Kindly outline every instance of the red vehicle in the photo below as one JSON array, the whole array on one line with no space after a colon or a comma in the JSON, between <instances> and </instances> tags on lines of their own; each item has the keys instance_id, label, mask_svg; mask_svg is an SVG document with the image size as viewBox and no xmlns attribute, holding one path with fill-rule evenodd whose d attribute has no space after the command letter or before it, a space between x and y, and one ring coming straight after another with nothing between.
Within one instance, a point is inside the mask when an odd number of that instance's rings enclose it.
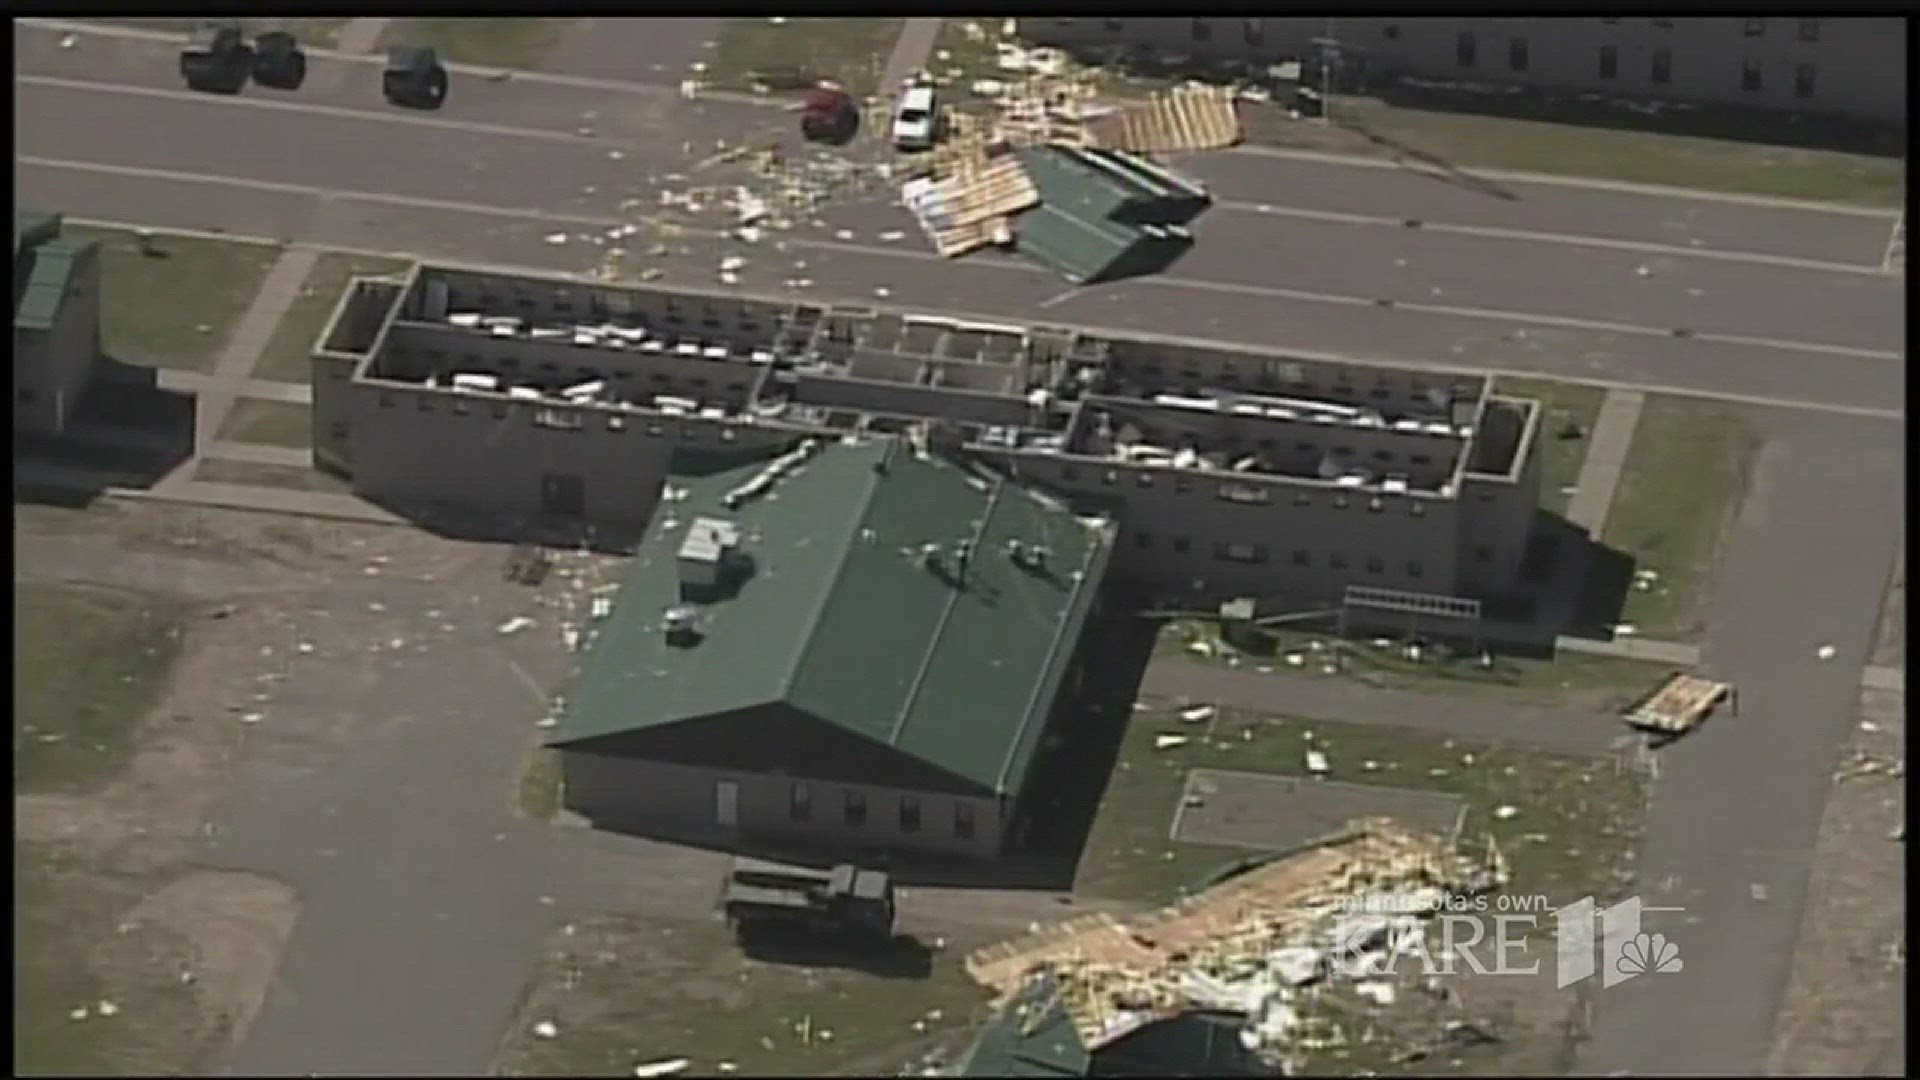
<instances>
[{"instance_id":1,"label":"red vehicle","mask_svg":"<svg viewBox=\"0 0 1920 1080\"><path fill-rule=\"evenodd\" d=\"M858 106L852 97L843 90L824 87L809 91L802 105L800 123L803 136L809 140L839 145L850 141L857 131L859 122Z\"/></svg>"}]
</instances>

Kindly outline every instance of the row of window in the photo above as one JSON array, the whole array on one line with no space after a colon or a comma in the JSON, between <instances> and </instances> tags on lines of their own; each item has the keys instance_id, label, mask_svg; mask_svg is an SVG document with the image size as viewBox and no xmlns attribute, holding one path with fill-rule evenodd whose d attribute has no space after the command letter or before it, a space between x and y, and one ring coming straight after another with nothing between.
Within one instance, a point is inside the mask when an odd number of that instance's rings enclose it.
<instances>
[{"instance_id":1,"label":"row of window","mask_svg":"<svg viewBox=\"0 0 1920 1080\"><path fill-rule=\"evenodd\" d=\"M584 430L586 409L547 405L535 409L532 420L536 426L562 430ZM470 415L475 402L464 397L447 395L448 410L455 415ZM606 430L616 432L628 431L629 417L616 413L609 413L604 416ZM503 420L509 416L513 403L502 401L487 402L493 419ZM435 413L434 398L426 393L415 396L417 412ZM646 424L644 429L647 436L662 437L668 435L667 426L655 420ZM380 392L379 405L383 408L395 408L397 403L392 393ZM731 442L737 437L734 429L722 426L719 430L720 441ZM333 427L333 438L345 440L347 429L345 423L335 423Z\"/></svg>"},{"instance_id":2,"label":"row of window","mask_svg":"<svg viewBox=\"0 0 1920 1080\"><path fill-rule=\"evenodd\" d=\"M842 793L842 820L846 826L856 828L864 827L868 820L868 800L865 792L845 788ZM804 823L813 821L813 797L810 783L793 782L790 789L789 816L795 822ZM916 796L901 796L897 802L899 830L904 833L919 833L923 824L922 801ZM971 839L975 834L974 806L964 801L955 801L952 805L951 830L957 839Z\"/></svg>"},{"instance_id":3,"label":"row of window","mask_svg":"<svg viewBox=\"0 0 1920 1080\"><path fill-rule=\"evenodd\" d=\"M1649 52L1649 81L1657 85L1669 84L1672 79L1672 63L1671 50L1658 46ZM1618 45L1603 45L1598 48L1598 78L1612 81L1620 76L1620 58ZM1794 88L1797 97L1811 97L1815 94L1817 74L1815 65L1803 62L1795 67ZM1529 62L1526 39L1514 38L1509 43L1509 68L1515 72L1526 72ZM1477 51L1472 33L1463 33L1457 46L1457 62L1461 67L1472 68L1477 63ZM1744 63L1741 79L1741 89L1751 92L1762 89L1761 67L1758 61L1749 59Z\"/></svg>"},{"instance_id":4,"label":"row of window","mask_svg":"<svg viewBox=\"0 0 1920 1080\"><path fill-rule=\"evenodd\" d=\"M577 312L593 317L619 316L629 317L633 307L632 298L610 294L588 299L577 305L566 291L539 293L517 288L504 292L482 288L475 291L470 299L464 295L448 306L457 309L496 311L508 304L522 312L549 310L558 315L571 316ZM667 325L680 326L695 322L707 328L721 328L725 323L716 309L705 305L696 316L682 310L681 304L696 304L700 302L664 296L650 298L659 305L659 312L652 317ZM751 310L736 310L734 325L741 330L750 332L760 329L760 322Z\"/></svg>"},{"instance_id":5,"label":"row of window","mask_svg":"<svg viewBox=\"0 0 1920 1080\"><path fill-rule=\"evenodd\" d=\"M1821 34L1821 18L1797 18L1797 35L1800 40L1806 42L1819 42ZM1768 19L1764 18L1746 18L1744 22L1744 37L1763 37L1766 32ZM1674 21L1668 18L1656 18L1649 20L1653 26L1660 29L1671 29ZM1603 17L1600 21L1604 24L1617 24L1620 20L1616 17Z\"/></svg>"},{"instance_id":6,"label":"row of window","mask_svg":"<svg viewBox=\"0 0 1920 1080\"><path fill-rule=\"evenodd\" d=\"M1225 501L1262 506L1270 502L1273 488L1265 485L1245 483L1224 483L1216 489L1217 497ZM1156 473L1152 469L1135 471L1136 484L1142 488L1154 487ZM1178 492L1192 491L1194 477L1175 473L1174 490ZM1105 468L1099 476L1104 485L1118 485L1122 470ZM1294 491L1291 501L1293 506L1306 507L1313 504L1312 496L1307 491ZM1061 480L1076 483L1079 478L1079 467L1067 464L1060 469ZM1335 493L1329 502L1334 509L1345 509L1351 505L1351 497L1345 493ZM1414 500L1407 503L1410 516L1424 516L1427 510L1423 502ZM1378 513L1384 509L1384 501L1377 496L1369 498L1367 509ZM1426 462L1425 456L1415 456L1415 462Z\"/></svg>"},{"instance_id":7,"label":"row of window","mask_svg":"<svg viewBox=\"0 0 1920 1080\"><path fill-rule=\"evenodd\" d=\"M484 370L490 361L479 354L453 354L443 350L424 348L416 350L396 350L393 357L397 362L416 356L442 366L450 357L456 359L464 355L466 366L456 370ZM575 377L581 380L610 380L617 383L637 381L643 373L631 371L606 371L582 366L572 369ZM702 375L681 380L662 372L646 373L647 381L656 384L686 385L694 389L710 389L710 381ZM562 367L557 362L542 361L527 365L528 369L549 375L558 375ZM522 370L517 357L503 357L496 360L503 372L511 374ZM735 381L724 384L724 391L743 395L750 388L746 381Z\"/></svg>"},{"instance_id":8,"label":"row of window","mask_svg":"<svg viewBox=\"0 0 1920 1080\"><path fill-rule=\"evenodd\" d=\"M1265 545L1246 543L1219 543L1214 546L1213 556L1216 560L1252 564L1263 564L1269 562L1269 549ZM1326 556L1326 567L1337 572L1351 569L1350 556L1335 551ZM1362 567L1366 573L1385 573L1386 560L1383 556L1371 555L1363 558ZM1291 565L1306 568L1314 566L1314 556L1308 549L1294 549L1291 554ZM1135 531L1132 535L1135 549L1150 550L1154 543L1153 534ZM1174 554L1191 554L1191 539L1186 537L1174 537L1170 545ZM1491 562L1494 556L1493 547L1480 545L1473 548L1472 557L1477 562ZM1404 566L1407 576L1417 578L1424 576L1424 565L1418 561L1407 561Z\"/></svg>"}]
</instances>

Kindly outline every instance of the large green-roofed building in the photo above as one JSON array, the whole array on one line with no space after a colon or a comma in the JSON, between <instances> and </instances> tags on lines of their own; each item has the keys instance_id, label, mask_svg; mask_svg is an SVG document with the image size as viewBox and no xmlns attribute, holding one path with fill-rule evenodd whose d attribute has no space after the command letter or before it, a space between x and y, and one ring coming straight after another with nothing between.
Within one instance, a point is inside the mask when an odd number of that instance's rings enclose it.
<instances>
[{"instance_id":1,"label":"large green-roofed building","mask_svg":"<svg viewBox=\"0 0 1920 1080\"><path fill-rule=\"evenodd\" d=\"M861 850L928 849L987 856L997 853L1077 651L1111 545L1112 525L1077 517L1047 497L889 438L855 444L806 440L778 455L683 450L675 457L659 506L548 743L566 751L567 804L597 822L649 831L795 833Z\"/></svg>"}]
</instances>

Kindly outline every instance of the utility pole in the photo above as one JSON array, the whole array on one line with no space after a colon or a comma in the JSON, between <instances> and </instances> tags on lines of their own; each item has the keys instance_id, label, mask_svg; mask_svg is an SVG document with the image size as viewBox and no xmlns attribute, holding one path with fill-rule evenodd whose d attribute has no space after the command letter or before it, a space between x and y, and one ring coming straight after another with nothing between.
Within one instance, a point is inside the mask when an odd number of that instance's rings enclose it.
<instances>
[{"instance_id":1,"label":"utility pole","mask_svg":"<svg viewBox=\"0 0 1920 1080\"><path fill-rule=\"evenodd\" d=\"M1321 67L1321 120L1331 123L1331 88L1333 67L1337 63L1341 49L1341 43L1335 36L1335 19L1327 18L1324 36L1314 38L1311 42Z\"/></svg>"}]
</instances>

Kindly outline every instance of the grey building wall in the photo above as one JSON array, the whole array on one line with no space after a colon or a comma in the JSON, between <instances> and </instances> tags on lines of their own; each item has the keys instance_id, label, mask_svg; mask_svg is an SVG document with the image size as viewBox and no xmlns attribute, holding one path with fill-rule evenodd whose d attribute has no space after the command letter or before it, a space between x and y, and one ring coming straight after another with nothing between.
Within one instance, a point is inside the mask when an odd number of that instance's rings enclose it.
<instances>
[{"instance_id":1,"label":"grey building wall","mask_svg":"<svg viewBox=\"0 0 1920 1080\"><path fill-rule=\"evenodd\" d=\"M1368 70L1433 78L1511 81L1533 86L1688 101L1837 113L1890 122L1904 122L1906 111L1906 37L1904 20L1892 17L1753 18L1687 17L1662 20L1641 17L1433 18L1354 17L1333 19L1267 19L1250 35L1244 19L1021 19L1021 34L1036 42L1066 47L1141 46L1187 55L1277 59L1305 55L1312 37L1329 34L1366 52ZM1669 78L1656 83L1653 69L1656 50L1666 50ZM1601 74L1601 49L1616 50L1617 74ZM1514 42L1523 44L1524 66L1515 65ZM1810 70L1811 87L1799 86L1802 67ZM1759 74L1757 86L1745 74L1750 64Z\"/></svg>"},{"instance_id":2,"label":"grey building wall","mask_svg":"<svg viewBox=\"0 0 1920 1080\"><path fill-rule=\"evenodd\" d=\"M97 246L77 255L58 317L50 331L14 328L14 423L17 433L52 437L65 431L68 418L78 404L101 347L99 330L101 285Z\"/></svg>"},{"instance_id":3,"label":"grey building wall","mask_svg":"<svg viewBox=\"0 0 1920 1080\"><path fill-rule=\"evenodd\" d=\"M879 851L930 853L988 860L999 854L1004 830L1003 809L998 799L925 794L884 786L769 775L563 750L564 804L600 826L731 846L749 832L788 836L859 860ZM737 784L737 826L729 828L718 820L721 784ZM910 832L902 826L902 800L918 801L920 827ZM849 793L864 799L864 822L850 823L845 809ZM958 805L972 812L972 837L959 836L955 824ZM810 809L806 821L795 820L795 786L803 784Z\"/></svg>"}]
</instances>

